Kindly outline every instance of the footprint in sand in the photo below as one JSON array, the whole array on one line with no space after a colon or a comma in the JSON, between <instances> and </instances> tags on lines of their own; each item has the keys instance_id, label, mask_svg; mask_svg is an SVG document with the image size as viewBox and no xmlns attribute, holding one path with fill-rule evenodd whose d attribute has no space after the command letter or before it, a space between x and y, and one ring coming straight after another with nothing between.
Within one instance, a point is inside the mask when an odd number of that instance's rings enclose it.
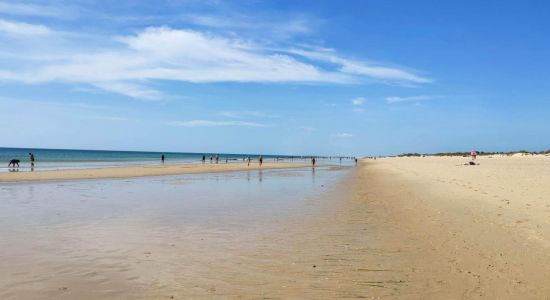
<instances>
[{"instance_id":1,"label":"footprint in sand","mask_svg":"<svg viewBox=\"0 0 550 300\"><path fill-rule=\"evenodd\" d=\"M501 201L506 203L508 206L510 204L510 200L504 199L501 200Z\"/></svg>"}]
</instances>

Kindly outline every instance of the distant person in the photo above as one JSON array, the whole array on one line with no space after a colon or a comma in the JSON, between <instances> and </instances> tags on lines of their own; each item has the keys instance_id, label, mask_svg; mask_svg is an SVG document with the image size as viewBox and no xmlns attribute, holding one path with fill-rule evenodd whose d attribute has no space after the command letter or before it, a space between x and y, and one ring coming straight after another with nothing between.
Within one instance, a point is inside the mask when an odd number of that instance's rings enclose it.
<instances>
[{"instance_id":1,"label":"distant person","mask_svg":"<svg viewBox=\"0 0 550 300\"><path fill-rule=\"evenodd\" d=\"M213 161L213 157L211 154L210 158L210 162L212 165Z\"/></svg>"},{"instance_id":2,"label":"distant person","mask_svg":"<svg viewBox=\"0 0 550 300\"><path fill-rule=\"evenodd\" d=\"M476 160L478 154L477 153L475 150L472 150L470 154L472 160Z\"/></svg>"},{"instance_id":3,"label":"distant person","mask_svg":"<svg viewBox=\"0 0 550 300\"><path fill-rule=\"evenodd\" d=\"M356 167L358 164L358 159L356 158L354 158L355 164Z\"/></svg>"},{"instance_id":4,"label":"distant person","mask_svg":"<svg viewBox=\"0 0 550 300\"><path fill-rule=\"evenodd\" d=\"M202 157L202 162L204 165L205 161L206 158L204 154Z\"/></svg>"},{"instance_id":5,"label":"distant person","mask_svg":"<svg viewBox=\"0 0 550 300\"><path fill-rule=\"evenodd\" d=\"M8 169L9 167L13 167L15 168L16 166L19 167L19 164L20 160L18 159L14 159L10 160L10 161L8 165Z\"/></svg>"},{"instance_id":6,"label":"distant person","mask_svg":"<svg viewBox=\"0 0 550 300\"><path fill-rule=\"evenodd\" d=\"M261 167L263 163L263 157L264 156L260 155L259 160L259 166Z\"/></svg>"},{"instance_id":7,"label":"distant person","mask_svg":"<svg viewBox=\"0 0 550 300\"><path fill-rule=\"evenodd\" d=\"M342 162L342 157L340 157L339 159L339 163L341 166Z\"/></svg>"},{"instance_id":8,"label":"distant person","mask_svg":"<svg viewBox=\"0 0 550 300\"><path fill-rule=\"evenodd\" d=\"M251 158L249 157L246 158L247 162L247 166L249 167L250 166Z\"/></svg>"},{"instance_id":9,"label":"distant person","mask_svg":"<svg viewBox=\"0 0 550 300\"><path fill-rule=\"evenodd\" d=\"M219 162L219 154L217 154L215 158L215 163L218 164Z\"/></svg>"},{"instance_id":10,"label":"distant person","mask_svg":"<svg viewBox=\"0 0 550 300\"><path fill-rule=\"evenodd\" d=\"M312 167L315 167L316 162L316 158L314 157L313 156L311 160L312 163Z\"/></svg>"},{"instance_id":11,"label":"distant person","mask_svg":"<svg viewBox=\"0 0 550 300\"><path fill-rule=\"evenodd\" d=\"M165 156L163 155L161 155L161 163L164 164L165 160Z\"/></svg>"},{"instance_id":12,"label":"distant person","mask_svg":"<svg viewBox=\"0 0 550 300\"><path fill-rule=\"evenodd\" d=\"M29 158L31 163L31 167L34 167L35 159L34 155L32 154L34 153L29 153Z\"/></svg>"}]
</instances>

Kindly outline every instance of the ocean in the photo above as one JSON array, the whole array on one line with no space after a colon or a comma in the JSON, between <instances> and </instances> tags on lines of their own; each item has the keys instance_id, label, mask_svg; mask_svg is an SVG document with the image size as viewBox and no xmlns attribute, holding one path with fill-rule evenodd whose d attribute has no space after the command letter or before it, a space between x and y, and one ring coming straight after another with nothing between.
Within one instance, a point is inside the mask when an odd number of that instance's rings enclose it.
<instances>
[{"instance_id":1,"label":"ocean","mask_svg":"<svg viewBox=\"0 0 550 300\"><path fill-rule=\"evenodd\" d=\"M210 157L215 157L217 153L200 153L166 152L128 151L94 150L47 149L31 148L6 148L0 147L0 162L3 162L0 168L5 171L9 170L7 166L11 159L21 159L20 170L30 169L29 153L33 153L36 159L35 166L35 170L55 170L60 169L93 168L114 166L131 165L156 164L160 162L161 155L165 155L165 164L200 162L204 154L208 162ZM235 154L219 153L220 157L220 163L225 163L227 158L228 163L240 161L247 157L251 157L254 161L258 158L259 154ZM279 159L288 160L308 160L310 157L303 157L283 155L263 155L266 161Z\"/></svg>"}]
</instances>

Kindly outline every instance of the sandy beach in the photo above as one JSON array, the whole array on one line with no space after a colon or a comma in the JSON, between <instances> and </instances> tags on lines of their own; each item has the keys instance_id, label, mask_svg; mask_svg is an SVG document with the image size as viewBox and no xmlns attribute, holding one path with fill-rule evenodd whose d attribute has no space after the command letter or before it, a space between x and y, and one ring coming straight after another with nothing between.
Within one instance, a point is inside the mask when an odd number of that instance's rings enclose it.
<instances>
[{"instance_id":1,"label":"sandy beach","mask_svg":"<svg viewBox=\"0 0 550 300\"><path fill-rule=\"evenodd\" d=\"M257 162L251 163L249 167L244 163L217 164L205 163L188 163L178 164L125 166L98 168L74 169L39 171L21 171L0 173L0 182L40 181L51 180L101 179L112 178L126 178L169 175L210 173L239 171L260 169L272 169L295 168L310 166L310 164L302 163L276 162L278 163L266 162L260 167Z\"/></svg>"},{"instance_id":2,"label":"sandy beach","mask_svg":"<svg viewBox=\"0 0 550 300\"><path fill-rule=\"evenodd\" d=\"M547 283L550 276L550 201L550 187L547 183L550 179L550 156L527 156L523 157L482 157L477 160L478 166L463 166L469 158L389 158L366 163L361 170L364 184L356 189L356 196L369 206L375 216L378 232L384 232L379 241L384 249L397 252L386 266L383 259L384 270L392 268L400 271L394 273L393 280L403 280L396 291L389 293L379 291L378 295L392 295L398 298L462 299L467 298L510 299L547 299L550 295L550 288Z\"/></svg>"},{"instance_id":3,"label":"sandy beach","mask_svg":"<svg viewBox=\"0 0 550 300\"><path fill-rule=\"evenodd\" d=\"M550 160L546 157L480 157L478 166L463 166L469 159L424 157L363 160L358 168L324 169L251 170L244 172L182 175L110 180L6 184L1 188L3 193L0 244L3 248L0 287L2 299L32 298L37 299L107 299L266 298L305 299L361 298L382 299L546 299L550 294L547 283L550 276L550 211L549 196Z\"/></svg>"}]
</instances>

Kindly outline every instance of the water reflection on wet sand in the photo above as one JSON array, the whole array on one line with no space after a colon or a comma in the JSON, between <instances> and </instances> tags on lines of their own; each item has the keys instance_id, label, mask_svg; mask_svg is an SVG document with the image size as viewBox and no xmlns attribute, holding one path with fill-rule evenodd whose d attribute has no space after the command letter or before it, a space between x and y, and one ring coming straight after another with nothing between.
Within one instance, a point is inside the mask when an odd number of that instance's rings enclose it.
<instances>
[{"instance_id":1,"label":"water reflection on wet sand","mask_svg":"<svg viewBox=\"0 0 550 300\"><path fill-rule=\"evenodd\" d=\"M241 293L248 289L253 292L256 286L265 284L261 268L250 259L277 260L277 254L253 258L273 242L270 233L314 213L326 189L336 185L346 171L319 168L315 173L309 168L298 170L272 170L117 180L100 180L22 184L8 184L0 186L0 299L68 299L167 298L184 295L188 297L213 295L230 296L229 290ZM233 280L243 274L247 275L240 281Z\"/></svg>"}]
</instances>

